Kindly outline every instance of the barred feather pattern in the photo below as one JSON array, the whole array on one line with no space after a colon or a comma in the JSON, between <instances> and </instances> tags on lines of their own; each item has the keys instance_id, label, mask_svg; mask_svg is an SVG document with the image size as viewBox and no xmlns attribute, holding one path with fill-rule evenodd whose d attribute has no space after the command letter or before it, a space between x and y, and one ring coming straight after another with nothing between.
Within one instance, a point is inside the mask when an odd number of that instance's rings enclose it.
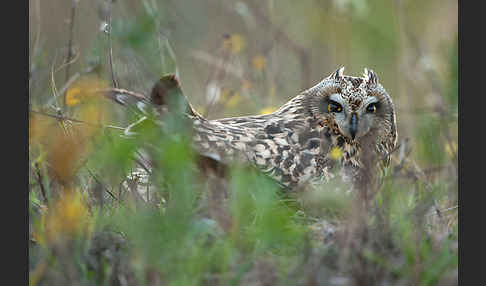
<instances>
[{"instance_id":1,"label":"barred feather pattern","mask_svg":"<svg viewBox=\"0 0 486 286\"><path fill-rule=\"evenodd\" d=\"M199 116L193 117L195 133L194 138L195 147L203 154L225 162L237 160L250 162L257 166L260 170L284 185L290 187L294 187L300 182L304 182L314 177L326 176L327 169L331 166L331 162L326 156L328 149L329 143L324 140L327 129L313 122L312 117L306 117L302 104L302 97L296 97L272 114L255 116L229 118L216 120L207 120Z\"/></svg>"},{"instance_id":2,"label":"barred feather pattern","mask_svg":"<svg viewBox=\"0 0 486 286\"><path fill-rule=\"evenodd\" d=\"M344 178L353 180L359 170L367 167L362 165L363 153L366 158L380 158L387 164L391 152L395 146L397 134L394 107L390 97L379 83L375 73L366 69L363 78L342 75L343 67L309 89L304 91L290 100L273 113L265 115L258 115L209 120L197 113L187 101L187 115L192 120L194 146L201 154L226 163L235 161L252 163L265 173L283 185L291 188L314 180L323 181L334 175L330 172L337 163L341 166L341 174ZM352 113L365 115L363 109L370 100L380 103L380 111L368 119L363 119L366 124L362 126L367 130L357 138L350 138L349 133L343 133L342 126L348 124L349 120L336 119L337 115L327 109L331 95L340 97L347 116ZM343 155L337 160L329 155L334 147L339 148Z\"/></svg>"},{"instance_id":3,"label":"barred feather pattern","mask_svg":"<svg viewBox=\"0 0 486 286\"><path fill-rule=\"evenodd\" d=\"M265 173L283 185L291 188L312 180L320 181L329 179L329 172L336 162L328 156L332 147L337 146L345 150L341 163L353 169L360 165L355 156L358 152L356 146L349 144L342 138L305 110L303 99L306 95L301 95L288 102L273 114L254 116L229 118L216 120L207 120L199 116L193 117L195 134L194 139L195 147L203 154L224 162L239 161L246 161L252 163Z\"/></svg>"}]
</instances>

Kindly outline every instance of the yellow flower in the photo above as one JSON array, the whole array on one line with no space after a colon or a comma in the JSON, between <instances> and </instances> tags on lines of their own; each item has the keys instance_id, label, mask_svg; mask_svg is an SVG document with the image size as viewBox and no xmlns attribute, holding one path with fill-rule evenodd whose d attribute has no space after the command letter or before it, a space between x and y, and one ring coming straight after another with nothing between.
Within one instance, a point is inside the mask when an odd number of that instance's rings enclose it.
<instances>
[{"instance_id":1,"label":"yellow flower","mask_svg":"<svg viewBox=\"0 0 486 286\"><path fill-rule=\"evenodd\" d=\"M337 147L333 147L329 153L329 157L334 160L337 160L341 158L343 154L343 152L341 148Z\"/></svg>"},{"instance_id":2,"label":"yellow flower","mask_svg":"<svg viewBox=\"0 0 486 286\"><path fill-rule=\"evenodd\" d=\"M245 40L243 36L239 34L233 34L229 36L224 40L223 45L224 49L229 50L234 54L236 54L240 52L245 48L246 44Z\"/></svg>"},{"instance_id":3,"label":"yellow flower","mask_svg":"<svg viewBox=\"0 0 486 286\"><path fill-rule=\"evenodd\" d=\"M254 57L252 61L253 67L257 70L263 70L265 66L265 58L263 56L259 55L255 57Z\"/></svg>"},{"instance_id":4,"label":"yellow flower","mask_svg":"<svg viewBox=\"0 0 486 286\"><path fill-rule=\"evenodd\" d=\"M107 82L97 77L91 76L87 76L82 78L77 81L68 89L66 93L65 100L67 106L73 106L77 105L86 100L93 97L93 95L96 95L96 91L98 90L107 88L108 86Z\"/></svg>"},{"instance_id":5,"label":"yellow flower","mask_svg":"<svg viewBox=\"0 0 486 286\"><path fill-rule=\"evenodd\" d=\"M66 93L66 104L69 106L73 106L79 104L81 101L81 89L77 87L72 87L74 88L70 88Z\"/></svg>"},{"instance_id":6,"label":"yellow flower","mask_svg":"<svg viewBox=\"0 0 486 286\"><path fill-rule=\"evenodd\" d=\"M275 107L268 107L261 109L259 112L259 114L265 115L266 114L270 114L277 110Z\"/></svg>"}]
</instances>

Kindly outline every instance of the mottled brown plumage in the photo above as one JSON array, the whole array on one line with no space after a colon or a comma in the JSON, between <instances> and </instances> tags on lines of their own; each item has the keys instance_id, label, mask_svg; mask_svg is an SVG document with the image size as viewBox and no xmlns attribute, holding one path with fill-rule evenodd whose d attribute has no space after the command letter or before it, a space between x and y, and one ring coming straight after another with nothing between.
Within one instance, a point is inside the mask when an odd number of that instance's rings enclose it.
<instances>
[{"instance_id":1,"label":"mottled brown plumage","mask_svg":"<svg viewBox=\"0 0 486 286\"><path fill-rule=\"evenodd\" d=\"M375 73L366 69L363 77L344 76L341 68L311 88L300 93L271 114L209 120L198 114L187 101L186 116L192 120L194 146L201 154L225 163L234 161L249 162L282 184L291 188L311 181L327 179L333 166L339 163L342 167L342 174L345 178L353 180L358 176L360 169L365 168L364 161L380 161L388 165L390 153L396 145L397 133L394 107L390 97L379 82ZM338 161L330 155L333 148L341 151L342 156Z\"/></svg>"},{"instance_id":2,"label":"mottled brown plumage","mask_svg":"<svg viewBox=\"0 0 486 286\"><path fill-rule=\"evenodd\" d=\"M194 111L189 115L193 121L195 147L203 154L225 162L235 160L251 162L265 173L286 186L293 187L311 180L326 178L335 161L328 155L334 146L343 151L340 163L344 168L344 174L352 178L362 165L361 155L365 152L382 157L386 164L389 159L389 154L395 146L397 135L394 107L390 97L379 83L376 74L366 69L363 77L344 76L341 68L310 89L306 90L289 101L272 114L211 120L207 120ZM332 112L329 108L329 104L340 104L341 112ZM374 106L367 111L368 105Z\"/></svg>"}]
</instances>

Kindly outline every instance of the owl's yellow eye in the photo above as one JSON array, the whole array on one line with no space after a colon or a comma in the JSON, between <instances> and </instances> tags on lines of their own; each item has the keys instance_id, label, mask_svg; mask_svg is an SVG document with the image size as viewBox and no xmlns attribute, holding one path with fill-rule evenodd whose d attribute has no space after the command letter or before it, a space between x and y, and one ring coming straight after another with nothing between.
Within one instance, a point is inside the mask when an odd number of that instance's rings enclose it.
<instances>
[{"instance_id":1,"label":"owl's yellow eye","mask_svg":"<svg viewBox=\"0 0 486 286\"><path fill-rule=\"evenodd\" d=\"M338 113L342 111L342 107L339 103L332 101L330 103L329 101L328 108L328 112L336 112Z\"/></svg>"},{"instance_id":2,"label":"owl's yellow eye","mask_svg":"<svg viewBox=\"0 0 486 286\"><path fill-rule=\"evenodd\" d=\"M372 103L368 105L366 109L367 112L372 113L376 113L377 107L376 109L376 104L374 103Z\"/></svg>"}]
</instances>

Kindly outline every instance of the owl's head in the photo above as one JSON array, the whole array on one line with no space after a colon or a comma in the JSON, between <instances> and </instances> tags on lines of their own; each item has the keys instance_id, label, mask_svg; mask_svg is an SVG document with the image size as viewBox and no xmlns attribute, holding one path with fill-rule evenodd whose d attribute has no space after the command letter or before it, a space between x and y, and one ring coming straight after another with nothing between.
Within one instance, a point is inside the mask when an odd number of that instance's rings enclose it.
<instances>
[{"instance_id":1,"label":"owl's head","mask_svg":"<svg viewBox=\"0 0 486 286\"><path fill-rule=\"evenodd\" d=\"M396 121L394 107L391 98L383 87L378 81L377 75L372 71L365 68L363 77L356 77L343 75L344 66L313 87L305 92L307 99L307 107L309 112L316 118L323 121L336 135L340 135L348 142L352 143L361 141L365 138L371 138L378 144L384 144L386 149L394 148L397 136Z\"/></svg>"}]
</instances>

